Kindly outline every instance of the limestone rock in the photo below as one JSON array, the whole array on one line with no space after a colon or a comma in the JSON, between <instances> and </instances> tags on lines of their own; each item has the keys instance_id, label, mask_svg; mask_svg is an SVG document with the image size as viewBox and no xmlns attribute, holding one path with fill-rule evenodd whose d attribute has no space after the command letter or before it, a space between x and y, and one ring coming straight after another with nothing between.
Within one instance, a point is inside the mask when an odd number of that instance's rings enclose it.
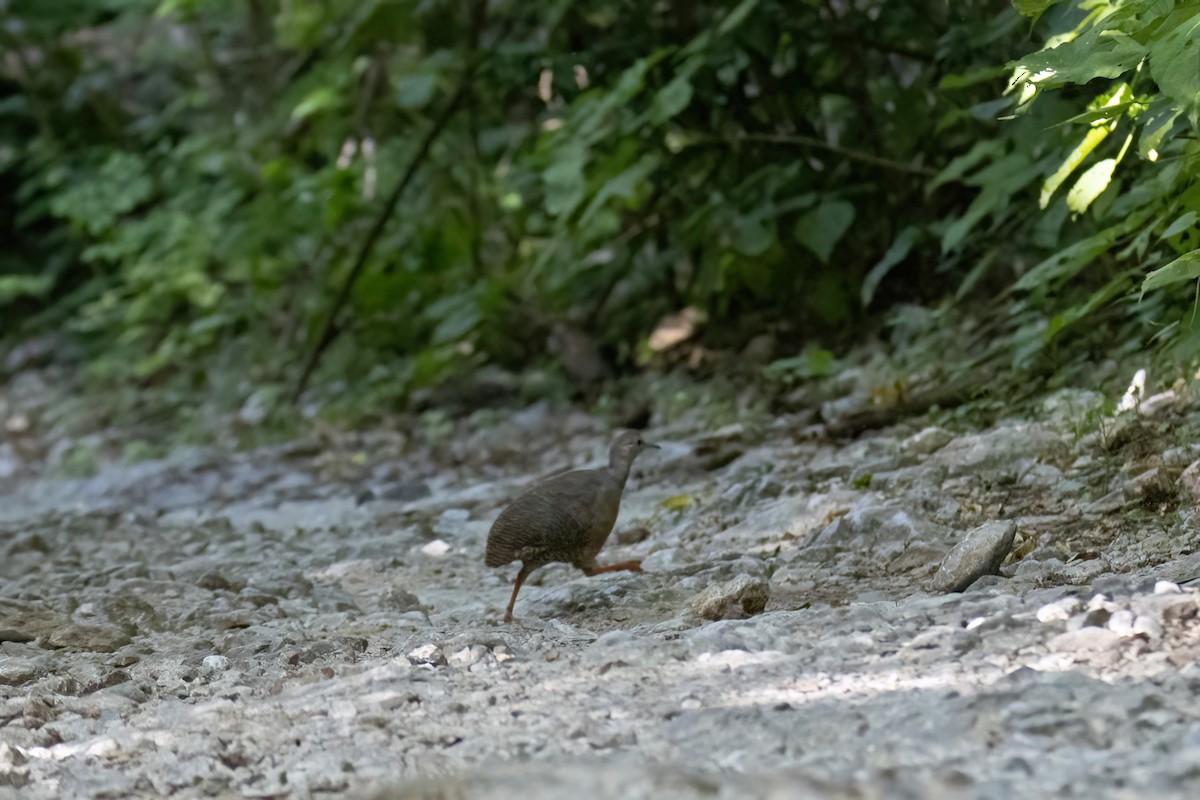
<instances>
[{"instance_id":1,"label":"limestone rock","mask_svg":"<svg viewBox=\"0 0 1200 800\"><path fill-rule=\"evenodd\" d=\"M690 602L689 609L695 615L705 620L738 619L748 617L763 611L769 598L769 584L764 578L741 574L729 581L709 587Z\"/></svg>"},{"instance_id":2,"label":"limestone rock","mask_svg":"<svg viewBox=\"0 0 1200 800\"><path fill-rule=\"evenodd\" d=\"M946 557L934 578L934 589L941 592L961 592L983 575L995 574L1012 547L1016 529L1015 523L1007 520L986 523L970 531L963 539Z\"/></svg>"}]
</instances>

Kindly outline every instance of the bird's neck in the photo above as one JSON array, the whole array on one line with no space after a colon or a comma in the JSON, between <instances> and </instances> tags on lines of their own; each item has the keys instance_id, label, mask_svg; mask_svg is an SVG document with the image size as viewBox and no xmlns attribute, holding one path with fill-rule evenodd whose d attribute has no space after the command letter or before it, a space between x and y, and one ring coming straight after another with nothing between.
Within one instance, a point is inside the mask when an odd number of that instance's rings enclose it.
<instances>
[{"instance_id":1,"label":"bird's neck","mask_svg":"<svg viewBox=\"0 0 1200 800\"><path fill-rule=\"evenodd\" d=\"M631 460L627 460L615 457L609 459L608 472L613 479L623 488L626 483L631 467Z\"/></svg>"}]
</instances>

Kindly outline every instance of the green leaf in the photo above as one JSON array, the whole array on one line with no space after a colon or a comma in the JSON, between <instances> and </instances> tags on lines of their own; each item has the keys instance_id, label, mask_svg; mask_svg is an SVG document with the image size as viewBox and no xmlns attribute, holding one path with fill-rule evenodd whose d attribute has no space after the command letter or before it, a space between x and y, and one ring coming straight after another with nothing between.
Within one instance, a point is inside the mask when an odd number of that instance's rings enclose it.
<instances>
[{"instance_id":1,"label":"green leaf","mask_svg":"<svg viewBox=\"0 0 1200 800\"><path fill-rule=\"evenodd\" d=\"M741 25L758 4L758 0L742 0L742 2L731 11L722 21L717 29L718 35L726 35Z\"/></svg>"},{"instance_id":2,"label":"green leaf","mask_svg":"<svg viewBox=\"0 0 1200 800\"><path fill-rule=\"evenodd\" d=\"M1013 288L1020 290L1031 290L1052 281L1069 279L1099 256L1108 250L1112 243L1112 237L1105 231L1066 247L1040 262L1021 277Z\"/></svg>"},{"instance_id":3,"label":"green leaf","mask_svg":"<svg viewBox=\"0 0 1200 800\"><path fill-rule=\"evenodd\" d=\"M1117 162L1116 158L1107 158L1095 164L1082 174L1068 193L1067 204L1071 211L1077 214L1085 212L1091 204L1109 185Z\"/></svg>"},{"instance_id":4,"label":"green leaf","mask_svg":"<svg viewBox=\"0 0 1200 800\"><path fill-rule=\"evenodd\" d=\"M1131 37L1121 32L1097 26L1080 36L1055 47L1032 54L1016 62L1015 83L1031 82L1043 88L1072 84L1084 84L1096 78L1116 78L1138 65L1147 54L1148 50Z\"/></svg>"},{"instance_id":5,"label":"green leaf","mask_svg":"<svg viewBox=\"0 0 1200 800\"><path fill-rule=\"evenodd\" d=\"M688 75L679 75L656 93L652 101L650 114L652 123L657 126L676 116L690 104L693 94L693 88Z\"/></svg>"},{"instance_id":6,"label":"green leaf","mask_svg":"<svg viewBox=\"0 0 1200 800\"><path fill-rule=\"evenodd\" d=\"M1111 122L1114 117L1121 115L1130 109L1140 105L1132 100L1109 106L1108 105L1098 108L1094 108L1057 123L1052 127L1059 127L1083 123L1094 124Z\"/></svg>"},{"instance_id":7,"label":"green leaf","mask_svg":"<svg viewBox=\"0 0 1200 800\"><path fill-rule=\"evenodd\" d=\"M761 216L755 217L737 217L732 226L731 235L733 248L741 254L752 257L760 255L768 250L775 241L775 226L772 221Z\"/></svg>"},{"instance_id":8,"label":"green leaf","mask_svg":"<svg viewBox=\"0 0 1200 800\"><path fill-rule=\"evenodd\" d=\"M1053 317L1042 334L1043 343L1049 343L1064 330L1080 321L1088 318L1103 306L1110 302L1112 298L1125 291L1128 284L1126 276L1118 275L1103 286L1093 292L1085 302L1071 306Z\"/></svg>"},{"instance_id":9,"label":"green leaf","mask_svg":"<svg viewBox=\"0 0 1200 800\"><path fill-rule=\"evenodd\" d=\"M844 201L829 201L820 205L800 218L795 226L794 233L798 241L814 252L823 263L827 263L834 248L852 224L855 217L855 208L851 203Z\"/></svg>"},{"instance_id":10,"label":"green leaf","mask_svg":"<svg viewBox=\"0 0 1200 800\"><path fill-rule=\"evenodd\" d=\"M1062 0L1013 0L1013 6L1022 16L1035 18L1039 16L1047 9L1061 1Z\"/></svg>"},{"instance_id":11,"label":"green leaf","mask_svg":"<svg viewBox=\"0 0 1200 800\"><path fill-rule=\"evenodd\" d=\"M447 295L429 306L425 311L425 318L436 323L430 339L433 344L440 345L456 342L474 329L481 322L481 313L476 295L473 291L464 293Z\"/></svg>"},{"instance_id":12,"label":"green leaf","mask_svg":"<svg viewBox=\"0 0 1200 800\"><path fill-rule=\"evenodd\" d=\"M97 170L74 177L70 185L54 197L50 203L50 211L57 216L67 219L92 235L98 235L113 227L121 216L133 210L152 196L155 187L149 176L149 164L140 157L128 153L113 152Z\"/></svg>"},{"instance_id":13,"label":"green leaf","mask_svg":"<svg viewBox=\"0 0 1200 800\"><path fill-rule=\"evenodd\" d=\"M1018 290L1031 290L1050 283L1068 280L1108 250L1122 237L1142 226L1150 215L1148 211L1142 210L1131 215L1122 222L1102 230L1055 253L1036 265L1021 277L1014 288Z\"/></svg>"},{"instance_id":14,"label":"green leaf","mask_svg":"<svg viewBox=\"0 0 1200 800\"><path fill-rule=\"evenodd\" d=\"M1041 163L1031 163L1025 154L1014 152L1000 159L965 181L970 185L981 185L981 190L961 217L949 225L943 233L941 247L942 253L948 253L957 248L975 226L989 215L1002 213L1008 206L1012 197L1040 175L1043 169Z\"/></svg>"},{"instance_id":15,"label":"green leaf","mask_svg":"<svg viewBox=\"0 0 1200 800\"><path fill-rule=\"evenodd\" d=\"M998 138L990 138L979 141L966 153L951 160L926 186L927 195L943 184L957 182L970 170L985 160L992 160L1003 154L1005 146L1004 142Z\"/></svg>"},{"instance_id":16,"label":"green leaf","mask_svg":"<svg viewBox=\"0 0 1200 800\"><path fill-rule=\"evenodd\" d=\"M1176 122L1182 114L1182 109L1167 106L1154 109L1143 118L1138 144L1138 150L1140 157L1152 161L1156 161L1164 140L1173 130Z\"/></svg>"},{"instance_id":17,"label":"green leaf","mask_svg":"<svg viewBox=\"0 0 1200 800\"><path fill-rule=\"evenodd\" d=\"M695 499L691 495L682 494L669 497L664 500L660 503L663 508L669 511L682 511L695 503Z\"/></svg>"},{"instance_id":18,"label":"green leaf","mask_svg":"<svg viewBox=\"0 0 1200 800\"><path fill-rule=\"evenodd\" d=\"M864 308L869 305L879 284L891 269L906 258L914 245L921 235L920 229L914 226L908 226L899 233L883 257L872 268L863 281L861 292L861 301Z\"/></svg>"},{"instance_id":19,"label":"green leaf","mask_svg":"<svg viewBox=\"0 0 1200 800\"><path fill-rule=\"evenodd\" d=\"M1180 110L1186 113L1194 126L1200 125L1200 13L1193 13L1190 18L1186 18L1168 33L1152 45L1149 62L1151 75L1162 92L1173 101Z\"/></svg>"},{"instance_id":20,"label":"green leaf","mask_svg":"<svg viewBox=\"0 0 1200 800\"><path fill-rule=\"evenodd\" d=\"M1086 158L1110 133L1111 127L1097 127L1089 130L1081 141L1067 156L1052 175L1044 182L1039 199L1039 207L1045 209L1055 192L1070 175Z\"/></svg>"},{"instance_id":21,"label":"green leaf","mask_svg":"<svg viewBox=\"0 0 1200 800\"><path fill-rule=\"evenodd\" d=\"M576 141L558 151L556 160L543 172L542 177L545 189L545 205L547 213L553 216L563 216L571 214L583 199L586 187L584 168L587 157L587 150Z\"/></svg>"},{"instance_id":22,"label":"green leaf","mask_svg":"<svg viewBox=\"0 0 1200 800\"><path fill-rule=\"evenodd\" d=\"M337 95L332 87L320 87L310 92L293 110L290 117L294 120L302 120L333 106L337 104Z\"/></svg>"},{"instance_id":23,"label":"green leaf","mask_svg":"<svg viewBox=\"0 0 1200 800\"><path fill-rule=\"evenodd\" d=\"M396 93L396 102L398 107L405 109L420 109L428 105L434 94L437 85L438 75L432 72L420 72L405 75L400 78Z\"/></svg>"},{"instance_id":24,"label":"green leaf","mask_svg":"<svg viewBox=\"0 0 1200 800\"><path fill-rule=\"evenodd\" d=\"M1004 67L990 66L974 67L965 72L945 75L938 81L937 88L941 90L952 90L966 88L995 79L1005 74Z\"/></svg>"},{"instance_id":25,"label":"green leaf","mask_svg":"<svg viewBox=\"0 0 1200 800\"><path fill-rule=\"evenodd\" d=\"M632 199L643 186L649 175L659 166L659 156L650 153L639 160L605 183L596 194L579 220L580 227L585 224L612 199Z\"/></svg>"},{"instance_id":26,"label":"green leaf","mask_svg":"<svg viewBox=\"0 0 1200 800\"><path fill-rule=\"evenodd\" d=\"M989 271L999 252L997 248L991 248L985 252L971 269L961 283L955 293L955 301L962 301Z\"/></svg>"},{"instance_id":27,"label":"green leaf","mask_svg":"<svg viewBox=\"0 0 1200 800\"><path fill-rule=\"evenodd\" d=\"M1142 293L1181 282L1193 280L1200 277L1200 248L1184 254L1162 267L1150 273L1143 282L1141 289Z\"/></svg>"},{"instance_id":28,"label":"green leaf","mask_svg":"<svg viewBox=\"0 0 1200 800\"><path fill-rule=\"evenodd\" d=\"M777 360L763 368L764 375L768 380L781 381L824 377L831 374L835 366L835 358L832 352L818 346L809 344L800 355Z\"/></svg>"},{"instance_id":29,"label":"green leaf","mask_svg":"<svg viewBox=\"0 0 1200 800\"><path fill-rule=\"evenodd\" d=\"M675 51L670 48L661 48L640 59L624 70L612 89L602 92L587 92L582 95L577 108L569 121L569 128L582 143L589 144L612 138L612 118L615 112L625 106L645 88L645 80L647 71Z\"/></svg>"},{"instance_id":30,"label":"green leaf","mask_svg":"<svg viewBox=\"0 0 1200 800\"><path fill-rule=\"evenodd\" d=\"M53 276L49 274L35 275L20 275L0 275L0 305L21 297L32 297L36 298L44 296L54 284Z\"/></svg>"},{"instance_id":31,"label":"green leaf","mask_svg":"<svg viewBox=\"0 0 1200 800\"><path fill-rule=\"evenodd\" d=\"M1198 216L1196 211L1187 211L1166 228L1161 235L1161 239L1168 239L1185 231L1194 226Z\"/></svg>"}]
</instances>

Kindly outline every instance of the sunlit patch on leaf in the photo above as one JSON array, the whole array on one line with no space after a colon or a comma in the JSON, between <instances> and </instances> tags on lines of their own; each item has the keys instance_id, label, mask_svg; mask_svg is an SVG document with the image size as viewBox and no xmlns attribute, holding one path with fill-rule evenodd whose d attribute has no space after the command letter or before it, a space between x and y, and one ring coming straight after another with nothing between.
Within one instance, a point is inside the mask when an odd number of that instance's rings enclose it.
<instances>
[{"instance_id":1,"label":"sunlit patch on leaf","mask_svg":"<svg viewBox=\"0 0 1200 800\"><path fill-rule=\"evenodd\" d=\"M1096 163L1082 174L1068 193L1067 198L1067 206L1075 213L1083 213L1100 194L1109 186L1117 161L1114 157Z\"/></svg>"}]
</instances>

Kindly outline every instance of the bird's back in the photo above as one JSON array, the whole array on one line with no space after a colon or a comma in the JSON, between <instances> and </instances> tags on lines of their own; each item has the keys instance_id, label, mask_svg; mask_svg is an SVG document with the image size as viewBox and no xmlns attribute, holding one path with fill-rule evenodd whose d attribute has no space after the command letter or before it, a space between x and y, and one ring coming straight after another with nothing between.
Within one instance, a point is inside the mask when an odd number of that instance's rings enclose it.
<instances>
[{"instance_id":1,"label":"bird's back","mask_svg":"<svg viewBox=\"0 0 1200 800\"><path fill-rule=\"evenodd\" d=\"M490 567L502 566L515 560L537 565L553 562L581 563L592 559L604 543L616 520L622 488L606 469L573 471L552 477L536 484L511 503L497 518L488 535L485 564Z\"/></svg>"}]
</instances>

